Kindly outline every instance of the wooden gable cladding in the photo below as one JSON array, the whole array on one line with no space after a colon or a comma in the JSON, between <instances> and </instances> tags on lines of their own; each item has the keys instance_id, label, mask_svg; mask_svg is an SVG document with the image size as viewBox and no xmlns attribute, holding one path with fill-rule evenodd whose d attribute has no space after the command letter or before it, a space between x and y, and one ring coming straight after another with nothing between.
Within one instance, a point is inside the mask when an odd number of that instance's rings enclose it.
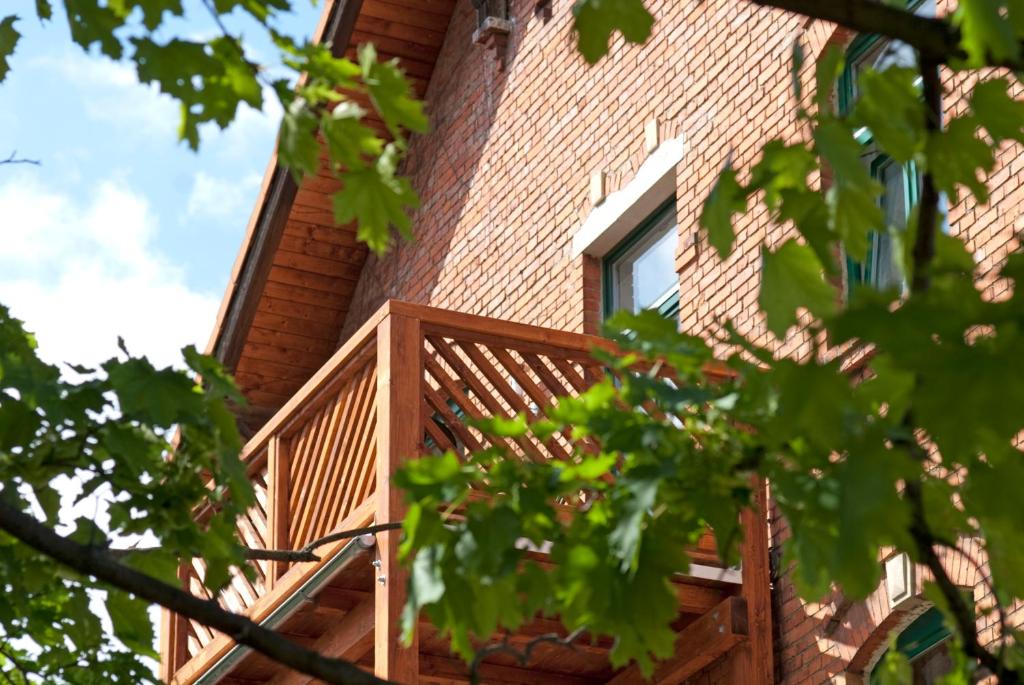
<instances>
[{"instance_id":1,"label":"wooden gable cladding","mask_svg":"<svg viewBox=\"0 0 1024 685\"><path fill-rule=\"evenodd\" d=\"M335 226L331 195L340 187L331 174L324 154L320 172L295 185L284 169L272 164L225 301L212 348L232 371L249 404L239 411L241 430L248 436L258 430L330 356L337 347L353 293L367 256L367 248L355 239L355 226ZM336 51L356 61L360 44L374 43L380 60L398 59L418 97L424 97L457 0L338 0L327 5L318 35L335 43ZM368 112L366 123L380 135L388 137L387 127L364 97L353 98Z\"/></svg>"}]
</instances>

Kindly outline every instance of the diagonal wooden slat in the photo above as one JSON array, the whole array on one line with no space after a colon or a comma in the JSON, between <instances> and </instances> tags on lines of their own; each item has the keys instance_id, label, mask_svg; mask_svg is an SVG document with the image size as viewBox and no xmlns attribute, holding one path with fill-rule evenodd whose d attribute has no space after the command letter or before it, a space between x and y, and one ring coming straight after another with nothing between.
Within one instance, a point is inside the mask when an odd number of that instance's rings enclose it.
<instances>
[{"instance_id":1,"label":"diagonal wooden slat","mask_svg":"<svg viewBox=\"0 0 1024 685\"><path fill-rule=\"evenodd\" d=\"M459 379L466 383L477 398L491 414L492 417L511 418L511 416L501 405L490 390L481 382L479 376L484 373L480 368L475 371L462 360L454 349L450 347L446 341L434 336L426 336L433 348L449 365L455 372ZM516 444L524 451L526 456L535 461L543 461L544 457L527 437L512 438ZM486 368L490 366L486 360L482 360Z\"/></svg>"},{"instance_id":2,"label":"diagonal wooden slat","mask_svg":"<svg viewBox=\"0 0 1024 685\"><path fill-rule=\"evenodd\" d=\"M359 452L358 438L360 430L365 430L366 408L372 394L370 387L373 376L373 369L371 365L367 365L352 380L352 401L338 444L331 457L339 466L330 482L332 490L331 496L325 499L323 510L323 516L319 518L315 531L315 536L321 536L332 530L335 521L342 520L349 512L350 491L354 478L353 474L357 472L360 460L369 458Z\"/></svg>"},{"instance_id":3,"label":"diagonal wooden slat","mask_svg":"<svg viewBox=\"0 0 1024 685\"><path fill-rule=\"evenodd\" d=\"M440 392L431 387L429 383L424 383L424 393L430 406L441 416L447 426L466 446L471 451L479 451L485 448L480 441L464 424L454 413Z\"/></svg>"},{"instance_id":4,"label":"diagonal wooden slat","mask_svg":"<svg viewBox=\"0 0 1024 685\"><path fill-rule=\"evenodd\" d=\"M322 454L316 457L326 464L322 481L314 489L315 500L307 504L311 514L307 531L303 533L302 539L307 542L321 536L325 528L325 522L329 517L328 512L341 494L337 486L340 475L347 464L345 449L345 435L352 423L356 406L359 400L358 377L345 386L343 400L338 402L341 408L336 417L331 441Z\"/></svg>"}]
</instances>

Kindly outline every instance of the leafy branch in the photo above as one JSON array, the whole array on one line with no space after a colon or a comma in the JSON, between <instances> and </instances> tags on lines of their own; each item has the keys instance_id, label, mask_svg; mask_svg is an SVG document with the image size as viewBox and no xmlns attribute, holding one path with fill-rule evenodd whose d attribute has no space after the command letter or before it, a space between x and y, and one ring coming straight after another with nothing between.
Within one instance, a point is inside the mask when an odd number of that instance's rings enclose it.
<instances>
[{"instance_id":1,"label":"leafy branch","mask_svg":"<svg viewBox=\"0 0 1024 685\"><path fill-rule=\"evenodd\" d=\"M295 670L336 685L395 685L362 670L350 662L327 657L293 642L276 632L261 626L245 617L225 610L212 600L204 600L119 563L117 559L101 548L81 544L60 536L47 526L0 499L0 529L35 550L80 573L84 573L145 600L159 605L224 633L240 644L248 646L275 661Z\"/></svg>"}]
</instances>

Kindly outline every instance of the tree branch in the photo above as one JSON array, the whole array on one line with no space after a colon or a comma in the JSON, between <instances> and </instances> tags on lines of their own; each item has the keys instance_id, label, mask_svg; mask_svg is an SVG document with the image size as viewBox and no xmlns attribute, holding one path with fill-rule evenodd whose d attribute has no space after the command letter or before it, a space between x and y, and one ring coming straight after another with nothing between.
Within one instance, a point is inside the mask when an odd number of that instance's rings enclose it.
<instances>
[{"instance_id":1,"label":"tree branch","mask_svg":"<svg viewBox=\"0 0 1024 685\"><path fill-rule=\"evenodd\" d=\"M574 648L574 643L586 630L586 626L582 626L564 637L556 633L548 633L537 636L528 641L522 649L516 648L509 644L507 633L502 642L486 645L476 652L470 667L470 685L478 685L480 678L479 670L484 660L492 654L505 653L514 657L520 665L524 667L528 665L534 650L540 645L545 643Z\"/></svg>"},{"instance_id":2,"label":"tree branch","mask_svg":"<svg viewBox=\"0 0 1024 685\"><path fill-rule=\"evenodd\" d=\"M936 545L949 544L937 538L927 521L921 480L910 479L906 483L903 494L910 506L911 520L909 532L919 559L930 571L953 616L964 652L997 676L1001 685L1021 685L1021 677L1015 672L1006 670L1002 660L979 642L973 609L949 576L936 551ZM935 253L935 239L939 197L932 175L927 171L923 176L917 230L912 251L913 269L911 276L911 296L925 294L932 284L929 272ZM942 106L941 97L940 60L918 52L923 84L923 98L926 109L926 129L930 134L941 129ZM907 435L893 442L907 449L911 457L923 465L927 462L928 453L914 437L915 422L912 411L908 409L903 418L902 425Z\"/></svg>"},{"instance_id":3,"label":"tree branch","mask_svg":"<svg viewBox=\"0 0 1024 685\"><path fill-rule=\"evenodd\" d=\"M212 600L204 600L121 564L105 550L80 544L61 536L42 523L5 502L0 501L0 529L26 545L70 568L148 601L157 604L228 635L238 643L249 647L275 661L292 669L335 685L396 685L366 672L347 661L327 657L293 642L245 617L225 610Z\"/></svg>"},{"instance_id":4,"label":"tree branch","mask_svg":"<svg viewBox=\"0 0 1024 685\"><path fill-rule=\"evenodd\" d=\"M335 532L313 540L299 550L265 549L246 547L242 547L244 556L248 560L253 560L295 562L315 562L321 559L313 550L336 541L400 529L404 525L400 522L389 522L365 527ZM147 547L143 548L123 548L107 550L110 555L116 558L120 558L131 554L152 552L162 550L162 547Z\"/></svg>"},{"instance_id":5,"label":"tree branch","mask_svg":"<svg viewBox=\"0 0 1024 685\"><path fill-rule=\"evenodd\" d=\"M0 165L28 164L38 166L42 165L40 161L31 159L17 157L17 150L13 150L8 157L4 159L0 159Z\"/></svg>"},{"instance_id":6,"label":"tree branch","mask_svg":"<svg viewBox=\"0 0 1024 685\"><path fill-rule=\"evenodd\" d=\"M962 48L959 29L943 18L926 17L873 0L845 0L841 2L833 0L747 0L760 6L779 9L813 18L832 22L859 33L880 35L903 42L917 49L923 61L943 64L967 58L966 54ZM1006 60L989 60L987 66L1008 68L1019 71L1024 69L1024 58Z\"/></svg>"},{"instance_id":7,"label":"tree branch","mask_svg":"<svg viewBox=\"0 0 1024 685\"><path fill-rule=\"evenodd\" d=\"M915 293L923 293L929 289L931 281L929 272L931 263L935 255L936 222L938 215L939 194L932 173L927 168L923 175L921 193L918 210L918 222L912 254L913 260L913 270L911 280L911 290ZM925 129L929 135L941 130L942 106L941 80L938 62L926 58L920 54L923 95L926 113Z\"/></svg>"}]
</instances>

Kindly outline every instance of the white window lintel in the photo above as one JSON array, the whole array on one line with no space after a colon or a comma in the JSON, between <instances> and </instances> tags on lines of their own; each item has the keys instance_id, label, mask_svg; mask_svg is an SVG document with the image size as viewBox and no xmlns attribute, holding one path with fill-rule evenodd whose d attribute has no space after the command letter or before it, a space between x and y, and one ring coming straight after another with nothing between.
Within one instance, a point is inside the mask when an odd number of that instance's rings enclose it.
<instances>
[{"instance_id":1,"label":"white window lintel","mask_svg":"<svg viewBox=\"0 0 1024 685\"><path fill-rule=\"evenodd\" d=\"M628 234L664 202L676 193L676 168L683 158L686 148L683 137L664 141L642 164L632 180L619 190L608 195L606 199L592 210L572 239L571 256L575 258L582 254L603 257L625 238Z\"/></svg>"}]
</instances>

